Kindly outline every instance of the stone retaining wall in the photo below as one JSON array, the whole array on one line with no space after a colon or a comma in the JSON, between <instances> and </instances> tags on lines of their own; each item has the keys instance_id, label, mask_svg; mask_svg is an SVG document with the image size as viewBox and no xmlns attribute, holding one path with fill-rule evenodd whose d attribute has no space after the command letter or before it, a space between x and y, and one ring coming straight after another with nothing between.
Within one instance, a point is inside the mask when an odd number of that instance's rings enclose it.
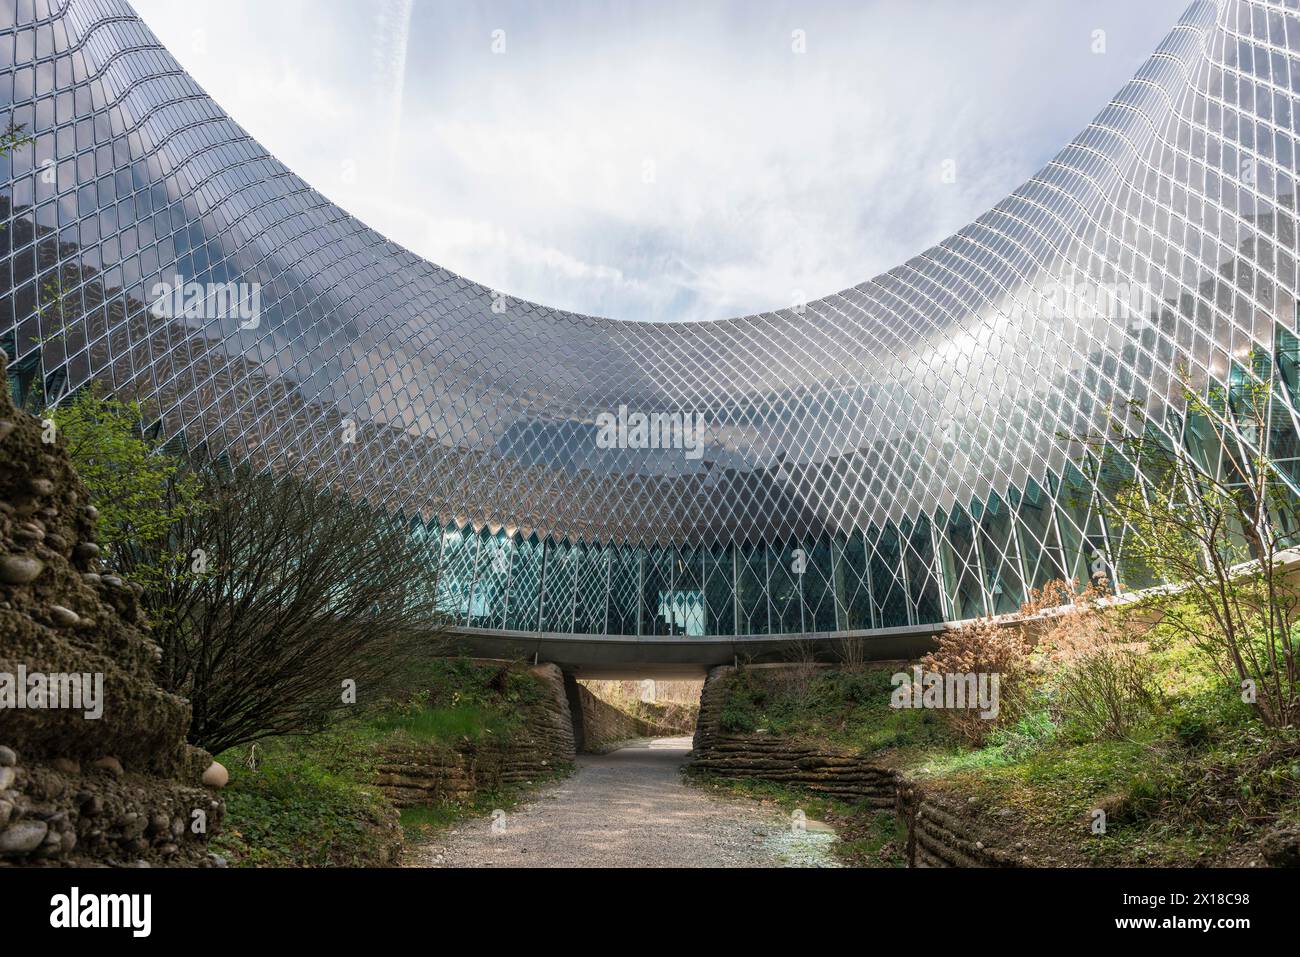
<instances>
[{"instance_id":1,"label":"stone retaining wall","mask_svg":"<svg viewBox=\"0 0 1300 957\"><path fill-rule=\"evenodd\" d=\"M574 731L561 670L553 664L543 664L527 669L547 691L539 702L529 705L524 714L522 727L507 740L491 738L465 742L453 747L437 744L397 744L385 746L375 781L398 808L429 804L444 800L466 800L481 791L527 783L553 775L575 759Z\"/></svg>"},{"instance_id":2,"label":"stone retaining wall","mask_svg":"<svg viewBox=\"0 0 1300 957\"><path fill-rule=\"evenodd\" d=\"M1020 852L1000 846L1006 841L991 827L985 827L963 814L955 798L925 790L914 782L908 782L900 776L898 780L896 810L908 827L907 861L911 867L995 867L1032 866L1032 862Z\"/></svg>"},{"instance_id":3,"label":"stone retaining wall","mask_svg":"<svg viewBox=\"0 0 1300 957\"><path fill-rule=\"evenodd\" d=\"M799 787L850 803L862 802L874 807L886 809L895 807L895 773L849 753L831 750L769 735L718 736L708 751L696 753L691 762L691 770L726 777L759 779Z\"/></svg>"},{"instance_id":4,"label":"stone retaining wall","mask_svg":"<svg viewBox=\"0 0 1300 957\"><path fill-rule=\"evenodd\" d=\"M894 810L909 828L906 857L910 867L974 867L1031 866L1031 862L1017 850L1005 848L995 828L983 826L962 813L954 798L928 789L882 763L849 752L766 734L730 735L719 727L725 698L725 677L735 669L726 665L710 671L701 694L700 720L696 730L690 770L695 773L769 781L798 787L850 803L860 803L879 810Z\"/></svg>"}]
</instances>

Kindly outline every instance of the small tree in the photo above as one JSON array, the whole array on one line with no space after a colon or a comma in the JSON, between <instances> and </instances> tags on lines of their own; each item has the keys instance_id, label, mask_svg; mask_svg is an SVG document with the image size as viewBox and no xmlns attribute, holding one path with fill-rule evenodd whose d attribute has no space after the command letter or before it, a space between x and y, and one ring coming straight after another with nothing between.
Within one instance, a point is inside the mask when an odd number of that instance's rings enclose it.
<instances>
[{"instance_id":1,"label":"small tree","mask_svg":"<svg viewBox=\"0 0 1300 957\"><path fill-rule=\"evenodd\" d=\"M242 467L229 474L205 470L201 495L206 507L187 512L174 531L188 564L144 595L163 654L161 672L164 685L190 699L193 711L190 741L214 753L270 735L299 734L319 730L333 713L378 700L395 690L417 654L436 654L440 623L430 551L401 520L342 495L331 494L289 475L255 474Z\"/></svg>"},{"instance_id":2,"label":"small tree","mask_svg":"<svg viewBox=\"0 0 1300 957\"><path fill-rule=\"evenodd\" d=\"M45 413L64 440L74 468L91 493L92 500L98 511L98 539L107 548L103 558L109 566L147 588L155 588L181 567L181 556L173 536L174 528L198 506L199 481L183 459L167 454L141 433L139 406L104 396L96 383Z\"/></svg>"},{"instance_id":3,"label":"small tree","mask_svg":"<svg viewBox=\"0 0 1300 957\"><path fill-rule=\"evenodd\" d=\"M1290 726L1300 719L1300 682L1296 628L1300 598L1281 553L1297 543L1297 498L1267 450L1278 418L1285 413L1271 383L1244 383L1229 390L1216 388L1203 395L1184 383L1185 419L1189 427L1202 424L1197 455L1166 440L1137 408L1111 417L1109 443L1092 436L1088 443L1102 456L1122 455L1124 465L1109 470L1110 478L1102 483L1103 507L1114 528L1126 530L1124 549L1127 562L1176 590L1176 596L1148 592L1136 609L1162 618L1165 627L1203 651L1226 681L1242 689L1243 699L1253 703L1261 719L1270 726Z\"/></svg>"}]
</instances>

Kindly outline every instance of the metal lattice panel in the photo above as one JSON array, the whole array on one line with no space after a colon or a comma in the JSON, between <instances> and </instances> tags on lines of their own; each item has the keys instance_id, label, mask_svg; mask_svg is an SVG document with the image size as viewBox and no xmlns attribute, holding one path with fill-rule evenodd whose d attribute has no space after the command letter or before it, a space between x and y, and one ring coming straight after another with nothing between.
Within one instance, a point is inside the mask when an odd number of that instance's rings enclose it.
<instances>
[{"instance_id":1,"label":"metal lattice panel","mask_svg":"<svg viewBox=\"0 0 1300 957\"><path fill-rule=\"evenodd\" d=\"M1134 78L1075 140L1007 199L947 240L873 280L801 307L715 322L638 323L571 314L504 296L412 255L341 211L273 158L203 93L123 1L11 0L0 6L0 105L27 140L0 162L0 328L16 396L35 410L96 378L140 403L161 434L268 467L287 468L410 516L443 533L440 592L457 620L480 627L647 634L766 633L882 627L1010 610L1030 585L1123 565L1123 533L1104 527L1090 482L1061 437L1097 426L1109 405L1136 399L1174 443L1193 441L1175 415L1178 371L1186 367L1198 387L1264 380L1281 398L1269 450L1292 481L1297 455L1295 172L1300 114L1300 18L1296 0L1197 0ZM257 285L258 322L228 311L159 319L153 289L176 276L199 283ZM699 418L698 450L601 445L600 418L623 412ZM1111 304L1087 291L1120 289L1142 296Z\"/></svg>"}]
</instances>

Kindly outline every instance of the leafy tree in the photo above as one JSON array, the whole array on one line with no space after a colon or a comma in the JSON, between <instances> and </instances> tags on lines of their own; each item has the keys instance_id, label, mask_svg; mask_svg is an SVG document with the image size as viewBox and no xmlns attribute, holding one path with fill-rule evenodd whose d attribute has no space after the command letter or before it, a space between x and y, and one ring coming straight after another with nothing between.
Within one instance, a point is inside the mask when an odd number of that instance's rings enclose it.
<instances>
[{"instance_id":1,"label":"leafy tree","mask_svg":"<svg viewBox=\"0 0 1300 957\"><path fill-rule=\"evenodd\" d=\"M71 400L46 411L45 415L52 420L63 439L76 472L88 488L98 512L98 539L107 550L103 557L108 565L149 589L159 586L182 569L184 556L173 534L176 527L188 514L201 507L198 497L202 484L184 460L166 453L141 433L139 406L105 396L97 383L76 394Z\"/></svg>"},{"instance_id":2,"label":"leafy tree","mask_svg":"<svg viewBox=\"0 0 1300 957\"><path fill-rule=\"evenodd\" d=\"M1240 376L1229 391L1216 387L1202 394L1184 381L1186 444L1173 445L1153 426L1138 406L1111 416L1111 443L1089 438L1091 446L1104 461L1103 506L1114 528L1125 530L1124 549L1130 568L1168 587L1148 591L1138 599L1136 610L1161 618L1165 627L1203 651L1226 681L1240 689L1268 726L1290 726L1300 720L1300 663L1297 659L1300 599L1285 552L1297 544L1297 498L1286 473L1270 453L1270 446L1286 434L1290 420L1267 368L1262 383Z\"/></svg>"}]
</instances>

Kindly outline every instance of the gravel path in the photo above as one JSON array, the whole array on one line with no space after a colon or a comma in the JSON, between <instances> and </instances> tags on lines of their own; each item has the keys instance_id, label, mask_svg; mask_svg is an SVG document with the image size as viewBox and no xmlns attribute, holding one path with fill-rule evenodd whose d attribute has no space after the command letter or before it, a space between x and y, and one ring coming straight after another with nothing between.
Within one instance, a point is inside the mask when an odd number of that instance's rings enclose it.
<instances>
[{"instance_id":1,"label":"gravel path","mask_svg":"<svg viewBox=\"0 0 1300 957\"><path fill-rule=\"evenodd\" d=\"M545 789L494 823L491 818L464 822L410 855L412 867L500 867L739 867L832 865L828 848L834 837L824 832L793 833L788 818L776 808L750 800L720 797L683 783L680 771L690 747L690 738L666 738L639 742L604 756L580 755L575 775Z\"/></svg>"}]
</instances>

